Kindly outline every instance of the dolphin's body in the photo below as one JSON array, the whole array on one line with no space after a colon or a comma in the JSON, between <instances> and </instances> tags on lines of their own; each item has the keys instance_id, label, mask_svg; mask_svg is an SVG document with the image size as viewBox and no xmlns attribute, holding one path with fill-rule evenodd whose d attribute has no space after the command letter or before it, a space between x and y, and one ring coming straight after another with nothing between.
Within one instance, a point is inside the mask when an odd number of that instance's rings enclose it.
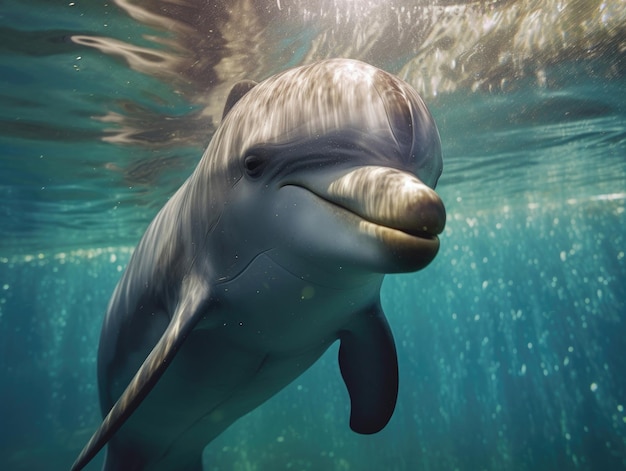
<instances>
[{"instance_id":1,"label":"dolphin's body","mask_svg":"<svg viewBox=\"0 0 626 471\"><path fill-rule=\"evenodd\" d=\"M384 273L416 271L429 263L437 253L446 210L433 190L443 168L437 127L423 102L410 86L389 74L359 61L334 59L286 71L259 84L245 83L234 88L227 102L223 121L194 173L164 207L146 231L110 301L100 340L98 370L101 407L106 417L71 469L79 470L106 444L105 470L168 470L201 469L202 449L233 422L271 397L313 364L335 340L340 340L339 363L352 403L350 426L358 433L375 433L384 427L393 413L397 396L398 376L395 346L378 298Z\"/></svg>"}]
</instances>

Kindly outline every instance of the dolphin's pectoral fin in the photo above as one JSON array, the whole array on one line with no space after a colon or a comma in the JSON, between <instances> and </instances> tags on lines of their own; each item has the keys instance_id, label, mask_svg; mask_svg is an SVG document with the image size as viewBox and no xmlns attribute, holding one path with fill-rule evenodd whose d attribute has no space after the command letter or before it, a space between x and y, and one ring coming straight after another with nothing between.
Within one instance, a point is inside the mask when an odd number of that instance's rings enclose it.
<instances>
[{"instance_id":1,"label":"dolphin's pectoral fin","mask_svg":"<svg viewBox=\"0 0 626 471\"><path fill-rule=\"evenodd\" d=\"M376 433L385 427L392 415L395 407L398 389L398 370L396 350L392 334L380 305L373 305L345 330L340 333L339 361L341 373L348 390L351 402L350 426L356 433L369 434Z\"/></svg>"},{"instance_id":2,"label":"dolphin's pectoral fin","mask_svg":"<svg viewBox=\"0 0 626 471\"><path fill-rule=\"evenodd\" d=\"M99 427L72 466L71 471L77 471L83 468L102 448L133 413L152 389L170 364L187 336L209 309L210 297L209 287L203 281L194 276L187 276L184 281L179 301L173 316L168 326L162 336L141 366L121 396L111 409Z\"/></svg>"},{"instance_id":3,"label":"dolphin's pectoral fin","mask_svg":"<svg viewBox=\"0 0 626 471\"><path fill-rule=\"evenodd\" d=\"M225 104L222 116L222 121L234 105L249 91L258 84L256 82L249 80L242 80L244 81L237 82L230 91Z\"/></svg>"}]
</instances>

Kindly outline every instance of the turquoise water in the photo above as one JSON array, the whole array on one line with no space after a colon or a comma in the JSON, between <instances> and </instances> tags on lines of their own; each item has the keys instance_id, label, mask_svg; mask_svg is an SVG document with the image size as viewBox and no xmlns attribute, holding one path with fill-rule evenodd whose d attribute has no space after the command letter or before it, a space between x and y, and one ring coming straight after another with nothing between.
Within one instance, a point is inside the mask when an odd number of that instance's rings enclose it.
<instances>
[{"instance_id":1,"label":"turquoise water","mask_svg":"<svg viewBox=\"0 0 626 471\"><path fill-rule=\"evenodd\" d=\"M106 305L134 246L152 217L193 169L213 131L230 84L241 78L261 79L284 68L323 57L340 55L362 59L404 77L422 93L439 125L444 153L444 172L437 189L449 212L439 256L422 273L387 277L381 296L397 343L401 372L398 406L390 424L376 436L359 436L348 430L348 397L339 375L335 348L285 390L231 427L205 450L205 469L236 470L613 470L626 469L626 242L626 95L625 91L626 9L623 2L503 2L437 3L416 7L391 3L320 2L306 8L302 2L235 2L233 6L167 3L5 1L0 10L0 452L1 470L67 469L99 423L95 363L99 332Z\"/></svg>"}]
</instances>

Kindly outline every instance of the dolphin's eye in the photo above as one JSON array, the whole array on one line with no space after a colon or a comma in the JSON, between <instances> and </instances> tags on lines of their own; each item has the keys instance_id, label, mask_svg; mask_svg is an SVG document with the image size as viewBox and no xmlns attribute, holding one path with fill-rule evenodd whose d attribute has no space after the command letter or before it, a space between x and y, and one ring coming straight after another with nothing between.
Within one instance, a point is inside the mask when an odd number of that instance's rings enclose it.
<instances>
[{"instance_id":1,"label":"dolphin's eye","mask_svg":"<svg viewBox=\"0 0 626 471\"><path fill-rule=\"evenodd\" d=\"M257 178L261 176L267 166L268 161L267 157L255 154L251 154L246 156L244 160L244 164L245 170L248 176L252 178Z\"/></svg>"}]
</instances>

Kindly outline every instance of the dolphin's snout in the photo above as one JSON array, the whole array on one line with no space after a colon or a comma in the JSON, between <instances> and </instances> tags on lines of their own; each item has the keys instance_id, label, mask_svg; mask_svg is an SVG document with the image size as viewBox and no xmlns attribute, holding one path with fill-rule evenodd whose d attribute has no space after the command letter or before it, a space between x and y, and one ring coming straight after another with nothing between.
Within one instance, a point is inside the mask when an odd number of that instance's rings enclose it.
<instances>
[{"instance_id":1,"label":"dolphin's snout","mask_svg":"<svg viewBox=\"0 0 626 471\"><path fill-rule=\"evenodd\" d=\"M422 238L434 238L444 230L446 216L445 208L437 193L410 173L387 167L368 166L357 168L332 182L328 188L328 198L372 223Z\"/></svg>"},{"instance_id":2,"label":"dolphin's snout","mask_svg":"<svg viewBox=\"0 0 626 471\"><path fill-rule=\"evenodd\" d=\"M419 181L419 187L408 191L409 195L401 195L399 199L407 204L407 211L406 215L409 220L406 228L406 232L416 235L428 235L435 236L442 233L444 229L446 220L446 212L442 201L436 192Z\"/></svg>"}]
</instances>

